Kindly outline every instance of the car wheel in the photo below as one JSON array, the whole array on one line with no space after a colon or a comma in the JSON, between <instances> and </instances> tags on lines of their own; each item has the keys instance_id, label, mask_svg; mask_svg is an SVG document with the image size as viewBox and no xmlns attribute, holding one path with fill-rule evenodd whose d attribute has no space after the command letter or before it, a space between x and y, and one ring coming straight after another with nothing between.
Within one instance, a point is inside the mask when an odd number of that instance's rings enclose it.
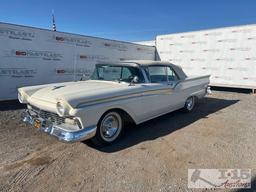
<instances>
[{"instance_id":1,"label":"car wheel","mask_svg":"<svg viewBox=\"0 0 256 192\"><path fill-rule=\"evenodd\" d=\"M108 112L102 116L97 126L97 129L96 134L94 138L92 138L93 143L98 146L101 146L109 144L115 142L120 137L124 126L124 122L120 113L116 111L112 111Z\"/></svg>"},{"instance_id":2,"label":"car wheel","mask_svg":"<svg viewBox=\"0 0 256 192\"><path fill-rule=\"evenodd\" d=\"M185 112L189 112L193 111L193 110L195 106L195 97L193 96L190 97L186 99L188 100L186 100L184 108L183 108Z\"/></svg>"}]
</instances>

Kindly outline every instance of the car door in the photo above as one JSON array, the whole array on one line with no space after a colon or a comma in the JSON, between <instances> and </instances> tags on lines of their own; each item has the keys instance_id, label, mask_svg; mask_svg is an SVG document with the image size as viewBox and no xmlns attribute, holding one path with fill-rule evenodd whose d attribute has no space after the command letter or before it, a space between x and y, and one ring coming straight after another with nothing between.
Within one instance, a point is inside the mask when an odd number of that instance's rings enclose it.
<instances>
[{"instance_id":1,"label":"car door","mask_svg":"<svg viewBox=\"0 0 256 192\"><path fill-rule=\"evenodd\" d=\"M145 70L150 81L150 83L145 84L146 91L143 94L143 106L145 106L145 111L144 115L145 115L144 119L149 119L151 118L168 112L171 111L171 107L175 104L175 102L172 97L173 97L173 93L175 84L175 81L169 82L167 72L168 72L167 67L168 66L160 66L157 65L153 66L148 66Z\"/></svg>"},{"instance_id":2,"label":"car door","mask_svg":"<svg viewBox=\"0 0 256 192\"><path fill-rule=\"evenodd\" d=\"M179 86L180 84L180 79L179 77L173 69L169 66L167 66L166 71L167 69L167 74L168 82L169 86L173 89L172 94L170 96L170 101L169 105L170 109L175 109L173 110L183 107L184 103L184 94L182 92L182 88L181 90Z\"/></svg>"}]
</instances>

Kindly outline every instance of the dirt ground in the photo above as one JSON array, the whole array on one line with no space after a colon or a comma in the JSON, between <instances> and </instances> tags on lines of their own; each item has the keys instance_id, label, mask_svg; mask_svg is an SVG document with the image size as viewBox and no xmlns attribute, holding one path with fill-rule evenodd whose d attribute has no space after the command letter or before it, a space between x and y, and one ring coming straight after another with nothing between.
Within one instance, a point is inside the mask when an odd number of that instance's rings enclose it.
<instances>
[{"instance_id":1,"label":"dirt ground","mask_svg":"<svg viewBox=\"0 0 256 192\"><path fill-rule=\"evenodd\" d=\"M228 92L214 91L212 95L205 98L199 102L195 111L188 114L178 111L163 116L129 129L126 133L124 138L114 145L101 148L96 148L86 142L81 142L70 144L63 143L20 122L21 106L14 103L1 103L0 108L0 191L68 191L122 191L193 191L187 188L188 168L251 168L253 176L251 191L256 191L256 171L256 95Z\"/></svg>"}]
</instances>

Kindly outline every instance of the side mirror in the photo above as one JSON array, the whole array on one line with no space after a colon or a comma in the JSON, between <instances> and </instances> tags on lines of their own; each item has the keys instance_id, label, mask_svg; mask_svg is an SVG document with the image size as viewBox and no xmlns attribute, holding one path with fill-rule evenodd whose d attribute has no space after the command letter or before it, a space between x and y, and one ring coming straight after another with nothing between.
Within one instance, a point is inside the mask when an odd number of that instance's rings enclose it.
<instances>
[{"instance_id":1,"label":"side mirror","mask_svg":"<svg viewBox=\"0 0 256 192\"><path fill-rule=\"evenodd\" d=\"M81 78L80 79L81 82L86 76L85 73L83 73Z\"/></svg>"},{"instance_id":2,"label":"side mirror","mask_svg":"<svg viewBox=\"0 0 256 192\"><path fill-rule=\"evenodd\" d=\"M130 83L130 85L133 85L139 82L139 80L138 76L134 76Z\"/></svg>"}]
</instances>

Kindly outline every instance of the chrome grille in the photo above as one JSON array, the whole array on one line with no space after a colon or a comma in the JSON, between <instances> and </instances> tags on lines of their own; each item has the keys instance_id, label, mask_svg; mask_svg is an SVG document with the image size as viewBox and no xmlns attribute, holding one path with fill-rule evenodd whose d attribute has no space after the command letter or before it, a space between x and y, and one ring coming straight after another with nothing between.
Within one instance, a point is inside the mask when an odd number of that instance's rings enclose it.
<instances>
[{"instance_id":1,"label":"chrome grille","mask_svg":"<svg viewBox=\"0 0 256 192\"><path fill-rule=\"evenodd\" d=\"M59 116L58 114L42 110L36 107L32 106L30 107L33 109L30 109L38 115L36 116L38 116L46 120L48 120L58 125L63 124L65 122L65 118Z\"/></svg>"}]
</instances>

